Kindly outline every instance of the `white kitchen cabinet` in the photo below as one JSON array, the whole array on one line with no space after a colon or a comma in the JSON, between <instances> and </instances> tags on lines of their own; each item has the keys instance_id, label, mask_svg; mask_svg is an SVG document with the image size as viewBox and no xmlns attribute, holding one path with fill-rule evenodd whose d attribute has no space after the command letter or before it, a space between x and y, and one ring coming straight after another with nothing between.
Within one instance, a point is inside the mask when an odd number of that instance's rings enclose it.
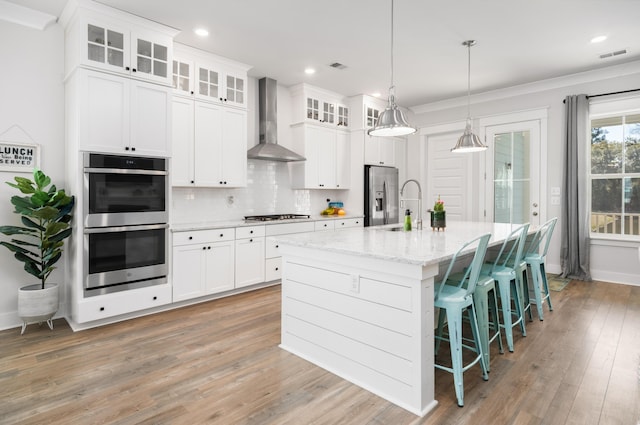
<instances>
[{"instance_id":1,"label":"white kitchen cabinet","mask_svg":"<svg viewBox=\"0 0 640 425\"><path fill-rule=\"evenodd\" d=\"M238 288L264 282L265 280L265 226L236 227L236 235L235 248L236 252L235 263L235 287Z\"/></svg>"},{"instance_id":2,"label":"white kitchen cabinet","mask_svg":"<svg viewBox=\"0 0 640 425\"><path fill-rule=\"evenodd\" d=\"M347 189L350 187L351 175L351 153L350 132L338 130L336 133L336 156L335 160L336 166L336 188L343 189Z\"/></svg>"},{"instance_id":3,"label":"white kitchen cabinet","mask_svg":"<svg viewBox=\"0 0 640 425\"><path fill-rule=\"evenodd\" d=\"M173 146L174 150L172 186L222 187L239 187L246 186L247 142L247 111L206 102L196 101L186 98L175 96L173 100Z\"/></svg>"},{"instance_id":4,"label":"white kitchen cabinet","mask_svg":"<svg viewBox=\"0 0 640 425\"><path fill-rule=\"evenodd\" d=\"M134 153L138 155L163 156L170 156L171 90L167 87L80 68L67 83L67 90L76 94L74 101L68 99L68 104L73 106L68 119L77 132L78 149L82 150L112 153Z\"/></svg>"},{"instance_id":5,"label":"white kitchen cabinet","mask_svg":"<svg viewBox=\"0 0 640 425\"><path fill-rule=\"evenodd\" d=\"M179 32L175 29L89 1L80 0L76 2L69 2L61 17L61 21L65 27L66 51L66 74L69 75L76 66L83 66L169 86L171 82L171 70L173 43L173 37Z\"/></svg>"},{"instance_id":6,"label":"white kitchen cabinet","mask_svg":"<svg viewBox=\"0 0 640 425\"><path fill-rule=\"evenodd\" d=\"M219 56L207 53L179 43L174 43L174 58L172 68L173 87L177 94L192 96L196 99L217 104L243 109L247 109L248 83L247 72L250 66Z\"/></svg>"},{"instance_id":7,"label":"white kitchen cabinet","mask_svg":"<svg viewBox=\"0 0 640 425\"><path fill-rule=\"evenodd\" d=\"M194 80L194 73L195 65L194 61L180 56L176 53L174 56L172 66L172 87L174 88L174 92L179 95L191 96L195 95Z\"/></svg>"},{"instance_id":8,"label":"white kitchen cabinet","mask_svg":"<svg viewBox=\"0 0 640 425\"><path fill-rule=\"evenodd\" d=\"M293 126L294 141L296 145L294 150L305 156L307 161L292 163L293 184L295 188L314 189L345 189L349 188L350 138L346 132L332 128L310 124L301 124Z\"/></svg>"},{"instance_id":9,"label":"white kitchen cabinet","mask_svg":"<svg viewBox=\"0 0 640 425\"><path fill-rule=\"evenodd\" d=\"M195 94L197 98L238 107L246 108L247 102L247 78L246 71L240 69L236 70L221 64L211 63L196 63L195 79L196 85Z\"/></svg>"},{"instance_id":10,"label":"white kitchen cabinet","mask_svg":"<svg viewBox=\"0 0 640 425\"><path fill-rule=\"evenodd\" d=\"M175 302L230 290L234 288L234 258L235 254L234 229L222 229L182 232L174 234L173 253L173 301Z\"/></svg>"},{"instance_id":11,"label":"white kitchen cabinet","mask_svg":"<svg viewBox=\"0 0 640 425\"><path fill-rule=\"evenodd\" d=\"M303 122L319 124L323 124L332 127L348 128L350 120L349 113L349 106L344 103L342 95L322 89L306 84L299 84L290 89L292 97L293 119L294 124Z\"/></svg>"},{"instance_id":12,"label":"white kitchen cabinet","mask_svg":"<svg viewBox=\"0 0 640 425\"><path fill-rule=\"evenodd\" d=\"M396 166L396 144L403 139L396 138L373 136L369 136L365 134L364 146L365 158L365 164L391 166Z\"/></svg>"}]
</instances>

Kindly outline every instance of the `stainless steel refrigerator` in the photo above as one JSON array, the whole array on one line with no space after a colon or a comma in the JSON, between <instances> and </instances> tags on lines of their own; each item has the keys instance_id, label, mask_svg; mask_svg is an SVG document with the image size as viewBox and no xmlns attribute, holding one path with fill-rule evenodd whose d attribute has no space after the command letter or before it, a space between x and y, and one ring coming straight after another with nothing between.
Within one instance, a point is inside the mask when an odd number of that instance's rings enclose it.
<instances>
[{"instance_id":1,"label":"stainless steel refrigerator","mask_svg":"<svg viewBox=\"0 0 640 425\"><path fill-rule=\"evenodd\" d=\"M371 226L396 223L399 223L399 194L398 169L393 167L365 165L365 176L364 180L365 184L364 205L364 226Z\"/></svg>"}]
</instances>

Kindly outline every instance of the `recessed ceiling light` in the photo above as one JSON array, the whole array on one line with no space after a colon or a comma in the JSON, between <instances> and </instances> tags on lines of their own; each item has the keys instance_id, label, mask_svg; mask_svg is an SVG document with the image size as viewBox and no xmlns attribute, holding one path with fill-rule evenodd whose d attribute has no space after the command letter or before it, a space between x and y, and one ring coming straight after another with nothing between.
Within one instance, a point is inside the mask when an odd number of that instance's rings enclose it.
<instances>
[{"instance_id":1,"label":"recessed ceiling light","mask_svg":"<svg viewBox=\"0 0 640 425\"><path fill-rule=\"evenodd\" d=\"M374 97L380 97L381 95L381 93L380 92L377 92L370 94Z\"/></svg>"},{"instance_id":2,"label":"recessed ceiling light","mask_svg":"<svg viewBox=\"0 0 640 425\"><path fill-rule=\"evenodd\" d=\"M315 74L316 70L312 68L306 68L304 72L309 75Z\"/></svg>"},{"instance_id":3,"label":"recessed ceiling light","mask_svg":"<svg viewBox=\"0 0 640 425\"><path fill-rule=\"evenodd\" d=\"M201 37L205 37L209 35L209 33L207 29L203 28L197 28L195 29L194 30L195 34Z\"/></svg>"},{"instance_id":4,"label":"recessed ceiling light","mask_svg":"<svg viewBox=\"0 0 640 425\"><path fill-rule=\"evenodd\" d=\"M597 36L591 39L591 43L599 43L605 41L607 38L607 36L603 35L599 35L601 36Z\"/></svg>"}]
</instances>

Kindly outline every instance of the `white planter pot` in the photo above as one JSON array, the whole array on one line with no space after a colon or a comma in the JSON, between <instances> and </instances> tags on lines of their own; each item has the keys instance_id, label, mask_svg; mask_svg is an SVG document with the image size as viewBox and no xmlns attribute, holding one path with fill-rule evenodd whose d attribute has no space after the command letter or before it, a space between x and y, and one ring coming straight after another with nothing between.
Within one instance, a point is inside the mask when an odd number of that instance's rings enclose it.
<instances>
[{"instance_id":1,"label":"white planter pot","mask_svg":"<svg viewBox=\"0 0 640 425\"><path fill-rule=\"evenodd\" d=\"M25 286L19 289L18 296L18 315L23 321L21 335L25 330L28 323L41 323L46 321L51 330L54 327L51 319L58 310L59 306L59 285L52 283L46 283L44 289L41 289L41 284L36 284Z\"/></svg>"}]
</instances>

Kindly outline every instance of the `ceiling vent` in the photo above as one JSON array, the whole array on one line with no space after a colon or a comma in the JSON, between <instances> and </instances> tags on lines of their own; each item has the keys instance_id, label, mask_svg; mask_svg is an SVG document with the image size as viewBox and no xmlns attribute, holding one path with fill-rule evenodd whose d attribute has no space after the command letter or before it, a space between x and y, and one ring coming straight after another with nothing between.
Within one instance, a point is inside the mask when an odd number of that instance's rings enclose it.
<instances>
[{"instance_id":1,"label":"ceiling vent","mask_svg":"<svg viewBox=\"0 0 640 425\"><path fill-rule=\"evenodd\" d=\"M627 52L627 50L625 49L621 49L623 50L620 50L603 54L599 56L600 59L604 59L620 55L626 54Z\"/></svg>"},{"instance_id":2,"label":"ceiling vent","mask_svg":"<svg viewBox=\"0 0 640 425\"><path fill-rule=\"evenodd\" d=\"M343 64L338 62L333 62L335 63L331 63L329 66L336 69L340 69L341 70L346 69L346 65Z\"/></svg>"}]
</instances>

